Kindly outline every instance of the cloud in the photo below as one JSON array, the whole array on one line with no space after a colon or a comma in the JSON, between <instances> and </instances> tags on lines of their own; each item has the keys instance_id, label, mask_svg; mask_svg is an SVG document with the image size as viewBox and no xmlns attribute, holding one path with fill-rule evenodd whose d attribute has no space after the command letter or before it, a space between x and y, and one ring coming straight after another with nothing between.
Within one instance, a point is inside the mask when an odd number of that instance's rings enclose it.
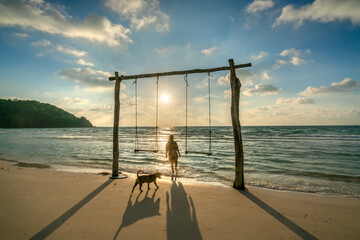
<instances>
[{"instance_id":1,"label":"cloud","mask_svg":"<svg viewBox=\"0 0 360 240\"><path fill-rule=\"evenodd\" d=\"M289 99L279 98L277 99L276 104L287 104L296 105L309 104L313 104L315 103L314 99L310 98L305 98L300 97L296 98L287 98Z\"/></svg>"},{"instance_id":2,"label":"cloud","mask_svg":"<svg viewBox=\"0 0 360 240\"><path fill-rule=\"evenodd\" d=\"M288 5L283 8L280 16L276 20L272 27L278 26L283 23L289 23L294 22L296 27L302 26L305 20L323 22L321 23L326 23L338 20L338 21L349 20L355 25L360 24L360 0L316 0L310 4L307 4L298 8L294 8L294 5Z\"/></svg>"},{"instance_id":3,"label":"cloud","mask_svg":"<svg viewBox=\"0 0 360 240\"><path fill-rule=\"evenodd\" d=\"M96 105L92 105L92 106L89 111L103 112L107 113L111 113L113 110L113 106L104 104L100 104Z\"/></svg>"},{"instance_id":4,"label":"cloud","mask_svg":"<svg viewBox=\"0 0 360 240\"><path fill-rule=\"evenodd\" d=\"M59 105L64 106L64 105L73 104L85 104L91 102L87 99L75 98L71 98L66 96L62 98L59 98L56 103Z\"/></svg>"},{"instance_id":5,"label":"cloud","mask_svg":"<svg viewBox=\"0 0 360 240\"><path fill-rule=\"evenodd\" d=\"M32 43L33 46L47 46L51 45L51 42L49 40L43 39L43 40L35 42Z\"/></svg>"},{"instance_id":6,"label":"cloud","mask_svg":"<svg viewBox=\"0 0 360 240\"><path fill-rule=\"evenodd\" d=\"M279 69L281 66L289 63L295 66L299 66L307 63L307 61L301 57L304 55L312 53L310 49L305 50L301 50L293 48L289 49L286 49L282 51L279 55L280 56L287 59L276 59L276 63L273 67L273 69Z\"/></svg>"},{"instance_id":7,"label":"cloud","mask_svg":"<svg viewBox=\"0 0 360 240\"><path fill-rule=\"evenodd\" d=\"M267 105L269 106L255 107L257 108L248 109L247 112L251 114L263 113L269 111L279 108L277 106L273 105Z\"/></svg>"},{"instance_id":8,"label":"cloud","mask_svg":"<svg viewBox=\"0 0 360 240\"><path fill-rule=\"evenodd\" d=\"M243 69L236 69L236 75L239 79L242 85L245 86L253 85L253 80L258 77L256 73L255 75L252 71ZM230 85L230 72L225 76L220 76L217 81L218 84L221 85Z\"/></svg>"},{"instance_id":9,"label":"cloud","mask_svg":"<svg viewBox=\"0 0 360 240\"><path fill-rule=\"evenodd\" d=\"M130 21L131 27L137 30L151 26L155 28L155 30L161 32L165 31L169 31L170 27L170 18L167 14L163 13L160 9L160 4L158 0L108 0L104 3L106 7Z\"/></svg>"},{"instance_id":10,"label":"cloud","mask_svg":"<svg viewBox=\"0 0 360 240\"><path fill-rule=\"evenodd\" d=\"M24 38L26 38L30 37L28 34L24 33L14 33L13 35L17 37Z\"/></svg>"},{"instance_id":11,"label":"cloud","mask_svg":"<svg viewBox=\"0 0 360 240\"><path fill-rule=\"evenodd\" d=\"M252 3L247 6L246 11L247 12L253 14L257 14L255 13L261 12L265 10L274 6L274 2L271 0L254 0Z\"/></svg>"},{"instance_id":12,"label":"cloud","mask_svg":"<svg viewBox=\"0 0 360 240\"><path fill-rule=\"evenodd\" d=\"M39 31L74 39L83 39L94 42L105 43L109 46L118 46L125 45L133 41L129 38L130 30L118 24L113 24L105 17L101 17L93 14L86 17L84 21L81 21L77 18L73 18L67 14L62 6L56 6L44 1L24 0L22 1L1 1L0 6L0 26L11 27L20 27L27 30Z\"/></svg>"},{"instance_id":13,"label":"cloud","mask_svg":"<svg viewBox=\"0 0 360 240\"><path fill-rule=\"evenodd\" d=\"M209 56L213 54L217 48L218 47L214 47L210 48L201 50L201 53L205 55L205 56Z\"/></svg>"},{"instance_id":14,"label":"cloud","mask_svg":"<svg viewBox=\"0 0 360 240\"><path fill-rule=\"evenodd\" d=\"M251 58L253 60L258 60L266 57L267 55L268 57L268 53L264 51L262 51L257 55L252 55Z\"/></svg>"},{"instance_id":15,"label":"cloud","mask_svg":"<svg viewBox=\"0 0 360 240\"><path fill-rule=\"evenodd\" d=\"M156 53L161 54L169 54L175 51L173 50L175 49L170 48L162 47L164 48L154 49L155 54Z\"/></svg>"},{"instance_id":16,"label":"cloud","mask_svg":"<svg viewBox=\"0 0 360 240\"><path fill-rule=\"evenodd\" d=\"M194 100L196 102L202 102L209 101L209 94L207 94L207 95L195 97ZM216 98L219 96L212 94L210 94L211 98Z\"/></svg>"},{"instance_id":17,"label":"cloud","mask_svg":"<svg viewBox=\"0 0 360 240\"><path fill-rule=\"evenodd\" d=\"M229 73L225 76L220 76L217 81L218 84L221 85L229 85L230 83L230 73Z\"/></svg>"},{"instance_id":18,"label":"cloud","mask_svg":"<svg viewBox=\"0 0 360 240\"><path fill-rule=\"evenodd\" d=\"M268 73L267 71L263 71L261 74L261 79L267 81L267 80L271 80L272 78Z\"/></svg>"},{"instance_id":19,"label":"cloud","mask_svg":"<svg viewBox=\"0 0 360 240\"><path fill-rule=\"evenodd\" d=\"M113 83L111 83L108 79L108 77L112 75L108 72L106 72L98 70L94 70L90 68L73 68L69 69L64 69L57 72L55 73L61 76L63 78L69 79L73 79L76 83L79 83L87 86L94 87L113 88Z\"/></svg>"},{"instance_id":20,"label":"cloud","mask_svg":"<svg viewBox=\"0 0 360 240\"><path fill-rule=\"evenodd\" d=\"M260 85L255 85L255 87L253 88L245 88L243 92L243 94L247 96L251 96L257 94L264 95L273 94L277 94L279 91L280 90L276 87L272 85L268 84L258 84Z\"/></svg>"},{"instance_id":21,"label":"cloud","mask_svg":"<svg viewBox=\"0 0 360 240\"><path fill-rule=\"evenodd\" d=\"M39 57L39 58L44 56L44 54L42 53L38 53L34 55L37 57Z\"/></svg>"},{"instance_id":22,"label":"cloud","mask_svg":"<svg viewBox=\"0 0 360 240\"><path fill-rule=\"evenodd\" d=\"M94 64L90 62L86 62L85 60L81 59L80 58L77 62L77 64L84 66L90 66L90 67L94 66Z\"/></svg>"},{"instance_id":23,"label":"cloud","mask_svg":"<svg viewBox=\"0 0 360 240\"><path fill-rule=\"evenodd\" d=\"M88 53L85 51L81 51L74 48L68 47L64 47L60 45L59 44L56 48L57 51L67 54L72 55L77 57L81 57L86 55Z\"/></svg>"},{"instance_id":24,"label":"cloud","mask_svg":"<svg viewBox=\"0 0 360 240\"><path fill-rule=\"evenodd\" d=\"M292 49L286 49L282 51L279 55L283 57L290 56L299 56L301 54L301 50L298 50L294 48L290 48Z\"/></svg>"},{"instance_id":25,"label":"cloud","mask_svg":"<svg viewBox=\"0 0 360 240\"><path fill-rule=\"evenodd\" d=\"M307 96L318 95L324 95L328 94L341 93L354 91L358 89L359 85L359 83L349 78L346 78L340 82L334 82L329 86L322 86L317 88L317 87L308 86L304 91L299 94Z\"/></svg>"}]
</instances>

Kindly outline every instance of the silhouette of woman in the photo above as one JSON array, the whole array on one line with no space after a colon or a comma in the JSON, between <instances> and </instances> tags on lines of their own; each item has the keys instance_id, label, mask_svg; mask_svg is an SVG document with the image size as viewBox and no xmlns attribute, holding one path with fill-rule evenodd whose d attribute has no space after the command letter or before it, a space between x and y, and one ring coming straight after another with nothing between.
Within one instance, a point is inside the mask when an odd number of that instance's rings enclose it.
<instances>
[{"instance_id":1,"label":"silhouette of woman","mask_svg":"<svg viewBox=\"0 0 360 240\"><path fill-rule=\"evenodd\" d=\"M181 155L179 151L178 146L176 141L174 141L174 136L172 135L170 135L168 141L166 145L166 155L165 157L169 156L169 161L171 164L171 169L173 174L174 172L174 164L175 166L175 171L177 171L178 157L182 156Z\"/></svg>"}]
</instances>

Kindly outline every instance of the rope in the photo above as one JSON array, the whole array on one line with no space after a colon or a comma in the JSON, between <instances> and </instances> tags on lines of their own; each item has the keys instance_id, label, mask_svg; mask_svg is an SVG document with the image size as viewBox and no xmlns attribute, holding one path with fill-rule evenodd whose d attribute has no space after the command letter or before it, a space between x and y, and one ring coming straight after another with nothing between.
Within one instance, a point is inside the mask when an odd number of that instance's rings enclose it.
<instances>
[{"instance_id":1,"label":"rope","mask_svg":"<svg viewBox=\"0 0 360 240\"><path fill-rule=\"evenodd\" d=\"M211 124L211 93L210 88L211 90L210 83L210 77L213 77L210 74L210 72L208 72L208 84L209 100L209 151L211 154L211 137L212 133Z\"/></svg>"},{"instance_id":2,"label":"rope","mask_svg":"<svg viewBox=\"0 0 360 240\"><path fill-rule=\"evenodd\" d=\"M156 134L155 145L155 149L158 150L158 104L159 96L158 98L159 93L158 95L159 91L159 76L157 76L157 80L156 83L157 87L156 102Z\"/></svg>"},{"instance_id":3,"label":"rope","mask_svg":"<svg viewBox=\"0 0 360 240\"><path fill-rule=\"evenodd\" d=\"M184 77L184 80L186 84L186 117L185 134L185 153L187 153L187 145L188 129L188 88L189 86L187 78L187 73Z\"/></svg>"}]
</instances>

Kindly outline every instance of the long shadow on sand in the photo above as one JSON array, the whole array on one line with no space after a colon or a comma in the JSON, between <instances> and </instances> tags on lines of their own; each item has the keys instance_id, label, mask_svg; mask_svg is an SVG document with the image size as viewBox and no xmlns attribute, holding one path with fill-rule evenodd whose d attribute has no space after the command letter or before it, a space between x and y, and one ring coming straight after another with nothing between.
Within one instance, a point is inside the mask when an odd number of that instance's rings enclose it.
<instances>
[{"instance_id":1,"label":"long shadow on sand","mask_svg":"<svg viewBox=\"0 0 360 240\"><path fill-rule=\"evenodd\" d=\"M158 189L155 189L153 194L151 198L149 197L148 196L149 191L148 189L143 200L139 202L139 198L141 194L141 191L137 196L135 201L133 205L131 199L132 198L132 194L130 194L126 209L123 216L122 222L113 239L115 240L118 236L120 232L123 228L131 225L137 221L141 219L142 219L154 216L161 215L159 211L160 209L160 198L156 199L156 202L155 200L155 196Z\"/></svg>"},{"instance_id":2,"label":"long shadow on sand","mask_svg":"<svg viewBox=\"0 0 360 240\"><path fill-rule=\"evenodd\" d=\"M317 240L317 238L296 224L276 210L274 209L247 190L243 190L238 192L240 192L240 193L257 205L265 211L276 219L281 223L292 231L296 234L301 238L305 240Z\"/></svg>"},{"instance_id":3,"label":"long shadow on sand","mask_svg":"<svg viewBox=\"0 0 360 240\"><path fill-rule=\"evenodd\" d=\"M167 213L167 240L180 239L187 239L198 240L202 238L197 221L195 208L191 196L188 196L181 182L177 182L173 181L170 192L171 196L171 207L170 205L169 192L166 193Z\"/></svg>"},{"instance_id":4,"label":"long shadow on sand","mask_svg":"<svg viewBox=\"0 0 360 240\"><path fill-rule=\"evenodd\" d=\"M114 179L109 179L109 180L105 182L75 205L63 214L32 237L29 239L32 240L44 239L47 237L57 229L80 209L98 194L110 184L113 180Z\"/></svg>"}]
</instances>

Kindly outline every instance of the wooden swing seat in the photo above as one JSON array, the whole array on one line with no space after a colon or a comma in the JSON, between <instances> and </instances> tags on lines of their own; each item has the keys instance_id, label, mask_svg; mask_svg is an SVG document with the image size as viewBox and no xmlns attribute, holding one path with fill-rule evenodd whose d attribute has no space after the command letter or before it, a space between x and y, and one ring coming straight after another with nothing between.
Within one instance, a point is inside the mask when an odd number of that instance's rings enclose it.
<instances>
[{"instance_id":1,"label":"wooden swing seat","mask_svg":"<svg viewBox=\"0 0 360 240\"><path fill-rule=\"evenodd\" d=\"M134 151L135 153L140 152L151 152L156 153L160 151L158 150L144 149L134 149Z\"/></svg>"},{"instance_id":2,"label":"wooden swing seat","mask_svg":"<svg viewBox=\"0 0 360 240\"><path fill-rule=\"evenodd\" d=\"M199 154L205 154L209 156L213 154L210 152L206 152L192 151L185 151L186 154L190 153Z\"/></svg>"}]
</instances>

